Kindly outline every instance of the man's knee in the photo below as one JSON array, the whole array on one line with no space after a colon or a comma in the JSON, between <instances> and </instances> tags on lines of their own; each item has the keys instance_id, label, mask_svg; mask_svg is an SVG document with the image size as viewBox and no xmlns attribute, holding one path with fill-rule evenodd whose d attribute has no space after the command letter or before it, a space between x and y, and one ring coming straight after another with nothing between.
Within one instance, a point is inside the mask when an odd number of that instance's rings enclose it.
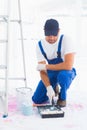
<instances>
[{"instance_id":1,"label":"man's knee","mask_svg":"<svg viewBox=\"0 0 87 130\"><path fill-rule=\"evenodd\" d=\"M67 72L69 71L63 70L65 71L61 71L58 76L57 79L57 80L61 87L65 87L68 88L70 85L72 81L72 79L69 73Z\"/></svg>"}]
</instances>

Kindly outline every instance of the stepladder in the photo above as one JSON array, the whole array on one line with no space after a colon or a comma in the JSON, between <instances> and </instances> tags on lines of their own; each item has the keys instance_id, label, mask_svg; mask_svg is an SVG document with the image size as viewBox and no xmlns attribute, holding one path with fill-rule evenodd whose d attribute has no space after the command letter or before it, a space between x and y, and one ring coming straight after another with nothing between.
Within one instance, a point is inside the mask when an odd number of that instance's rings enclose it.
<instances>
[{"instance_id":1,"label":"stepladder","mask_svg":"<svg viewBox=\"0 0 87 130\"><path fill-rule=\"evenodd\" d=\"M25 60L24 51L24 45L23 30L22 24L21 11L21 7L20 0L17 0L17 4L16 2L18 9L18 14L19 18L15 20L16 19L12 19L10 18L11 6L11 2L12 2L11 0L7 0L7 6L6 4L7 8L7 14L3 15L5 14L1 14L0 17L0 27L2 31L1 30L2 35L0 37L0 50L1 50L0 52L1 56L0 54L1 59L4 59L0 61L0 72L1 70L0 78L1 82L0 95L0 100L2 104L3 112L3 116L4 118L8 116L8 93L9 81L12 80L23 80L24 82L24 86L27 87L26 74ZM17 23L19 27L20 31L20 35L21 47L22 54L23 68L24 77L18 77L20 78L14 77L10 77L9 74L9 68L10 70L9 63L9 54L10 42L9 38L10 40L10 24L12 24L13 23ZM4 33L3 31L4 28ZM12 42L11 44L13 44ZM4 87L4 91L3 89ZM1 1L3 0L0 0Z\"/></svg>"}]
</instances>

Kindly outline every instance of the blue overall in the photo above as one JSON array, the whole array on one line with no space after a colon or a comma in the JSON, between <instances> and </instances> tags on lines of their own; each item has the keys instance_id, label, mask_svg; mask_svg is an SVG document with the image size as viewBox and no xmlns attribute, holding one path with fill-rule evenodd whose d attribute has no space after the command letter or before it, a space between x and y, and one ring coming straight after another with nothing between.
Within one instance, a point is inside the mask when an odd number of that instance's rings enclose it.
<instances>
[{"instance_id":1,"label":"blue overall","mask_svg":"<svg viewBox=\"0 0 87 130\"><path fill-rule=\"evenodd\" d=\"M66 100L67 93L66 95L67 90L72 82L72 81L75 77L76 75L76 71L74 67L72 70L60 70L56 71L52 70L47 70L48 78L49 76L50 83L55 91L56 86L59 84L60 86L60 90L59 99L62 100ZM46 95L47 91L46 88L43 83L41 79L40 82L39 82L35 92L34 91L34 95L32 97L32 101L33 99L34 103L36 103L40 104L47 101L48 100L48 96ZM62 58L61 57L61 47L63 35L61 35L58 45L57 58L56 58L49 60L46 55L46 53L45 53L41 43L41 41L39 41L39 46L42 53L50 65L51 64L57 64L63 62Z\"/></svg>"}]
</instances>

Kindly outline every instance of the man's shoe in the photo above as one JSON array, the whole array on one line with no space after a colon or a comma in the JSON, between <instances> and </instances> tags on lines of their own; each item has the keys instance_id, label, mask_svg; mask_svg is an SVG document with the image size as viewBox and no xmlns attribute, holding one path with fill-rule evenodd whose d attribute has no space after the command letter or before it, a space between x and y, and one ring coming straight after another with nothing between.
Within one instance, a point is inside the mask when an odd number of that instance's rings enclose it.
<instances>
[{"instance_id":1,"label":"man's shoe","mask_svg":"<svg viewBox=\"0 0 87 130\"><path fill-rule=\"evenodd\" d=\"M60 98L57 102L57 105L61 107L66 107L66 100L60 100Z\"/></svg>"}]
</instances>

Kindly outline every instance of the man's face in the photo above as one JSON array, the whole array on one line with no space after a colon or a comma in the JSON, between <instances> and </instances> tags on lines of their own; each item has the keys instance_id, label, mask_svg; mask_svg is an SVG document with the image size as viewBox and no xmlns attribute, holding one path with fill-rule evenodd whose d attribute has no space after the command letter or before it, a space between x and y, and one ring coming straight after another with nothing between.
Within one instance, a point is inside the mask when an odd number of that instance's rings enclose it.
<instances>
[{"instance_id":1,"label":"man's face","mask_svg":"<svg viewBox=\"0 0 87 130\"><path fill-rule=\"evenodd\" d=\"M59 35L55 36L51 35L53 36L47 36L45 37L46 41L50 43L51 44L55 43L57 41L58 37L58 36Z\"/></svg>"}]
</instances>

